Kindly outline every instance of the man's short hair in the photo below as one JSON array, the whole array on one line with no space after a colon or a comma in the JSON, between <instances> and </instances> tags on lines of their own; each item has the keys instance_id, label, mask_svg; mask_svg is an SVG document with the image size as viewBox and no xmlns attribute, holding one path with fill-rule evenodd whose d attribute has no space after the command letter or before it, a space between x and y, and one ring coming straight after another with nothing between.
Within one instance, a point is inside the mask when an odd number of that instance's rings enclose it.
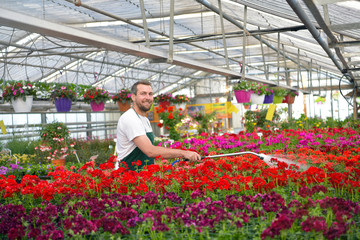
<instances>
[{"instance_id":1,"label":"man's short hair","mask_svg":"<svg viewBox=\"0 0 360 240\"><path fill-rule=\"evenodd\" d=\"M143 80L145 81L139 81L134 84L131 88L131 92L136 95L137 93L137 86L140 85L146 85L151 86L151 83L149 81Z\"/></svg>"}]
</instances>

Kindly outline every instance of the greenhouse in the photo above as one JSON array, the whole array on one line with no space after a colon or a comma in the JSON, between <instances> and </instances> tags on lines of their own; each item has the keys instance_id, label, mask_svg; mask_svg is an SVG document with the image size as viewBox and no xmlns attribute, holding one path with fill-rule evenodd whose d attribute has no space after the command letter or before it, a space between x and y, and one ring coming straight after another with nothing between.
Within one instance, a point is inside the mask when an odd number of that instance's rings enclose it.
<instances>
[{"instance_id":1,"label":"greenhouse","mask_svg":"<svg viewBox=\"0 0 360 240\"><path fill-rule=\"evenodd\" d=\"M226 0L128 0L124 1L66 0L0 0L0 239L360 239L360 125L359 118L360 96L357 84L360 80L360 2L344 0L276 0L272 1Z\"/></svg>"}]
</instances>

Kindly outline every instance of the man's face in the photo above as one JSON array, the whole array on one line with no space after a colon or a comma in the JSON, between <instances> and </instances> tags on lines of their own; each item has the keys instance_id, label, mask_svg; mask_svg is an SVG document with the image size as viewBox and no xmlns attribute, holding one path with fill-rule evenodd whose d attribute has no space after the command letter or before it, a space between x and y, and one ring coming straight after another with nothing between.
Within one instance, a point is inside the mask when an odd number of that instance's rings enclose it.
<instances>
[{"instance_id":1,"label":"man's face","mask_svg":"<svg viewBox=\"0 0 360 240\"><path fill-rule=\"evenodd\" d=\"M145 112L149 111L152 105L153 101L153 94L152 87L148 85L139 84L137 87L137 93L136 95L132 94L132 99L135 105L136 104L137 105L139 109Z\"/></svg>"}]
</instances>

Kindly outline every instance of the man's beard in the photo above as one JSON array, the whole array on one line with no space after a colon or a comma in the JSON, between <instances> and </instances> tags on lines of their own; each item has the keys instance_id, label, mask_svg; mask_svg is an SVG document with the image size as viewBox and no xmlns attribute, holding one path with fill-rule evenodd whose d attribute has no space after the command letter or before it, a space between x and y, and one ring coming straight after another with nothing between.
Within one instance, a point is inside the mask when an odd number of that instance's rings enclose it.
<instances>
[{"instance_id":1,"label":"man's beard","mask_svg":"<svg viewBox=\"0 0 360 240\"><path fill-rule=\"evenodd\" d=\"M150 110L152 105L152 102L149 107L147 107L144 105L140 103L136 105L138 106L138 108L142 111L146 112Z\"/></svg>"}]
</instances>

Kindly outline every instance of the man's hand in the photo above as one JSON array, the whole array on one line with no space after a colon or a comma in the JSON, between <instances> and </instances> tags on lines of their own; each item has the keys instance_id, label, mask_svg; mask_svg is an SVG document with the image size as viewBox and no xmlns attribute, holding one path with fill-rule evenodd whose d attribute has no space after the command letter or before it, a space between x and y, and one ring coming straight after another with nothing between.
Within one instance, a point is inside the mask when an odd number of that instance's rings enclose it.
<instances>
[{"instance_id":1,"label":"man's hand","mask_svg":"<svg viewBox=\"0 0 360 240\"><path fill-rule=\"evenodd\" d=\"M183 150L183 158L187 159L191 161L199 161L201 160L201 156L197 153L196 152Z\"/></svg>"}]
</instances>

